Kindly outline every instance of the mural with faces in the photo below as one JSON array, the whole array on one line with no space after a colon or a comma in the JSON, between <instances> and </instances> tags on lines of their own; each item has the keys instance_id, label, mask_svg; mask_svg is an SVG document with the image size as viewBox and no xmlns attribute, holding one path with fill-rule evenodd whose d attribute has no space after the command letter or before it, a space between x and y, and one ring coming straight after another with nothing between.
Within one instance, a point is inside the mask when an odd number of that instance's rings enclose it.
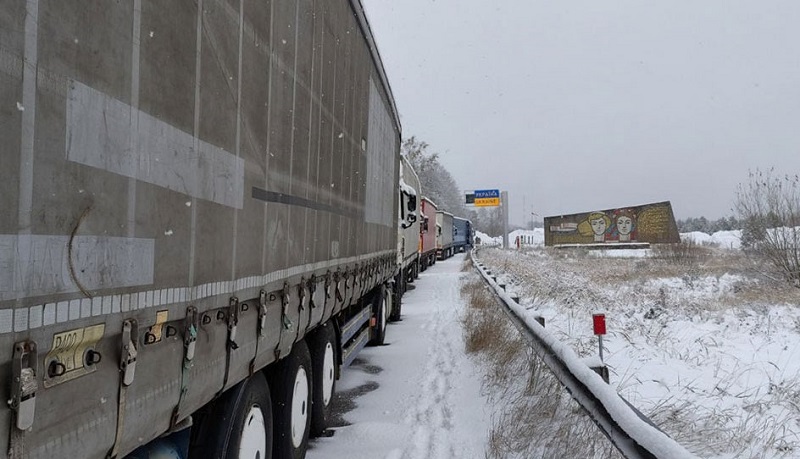
<instances>
[{"instance_id":1,"label":"mural with faces","mask_svg":"<svg viewBox=\"0 0 800 459\"><path fill-rule=\"evenodd\" d=\"M633 209L617 209L610 212L595 212L589 213L583 221L578 224L577 230L580 235L587 238L591 237L593 242L598 243L621 242L635 242L637 239L637 229L636 214Z\"/></svg>"},{"instance_id":2,"label":"mural with faces","mask_svg":"<svg viewBox=\"0 0 800 459\"><path fill-rule=\"evenodd\" d=\"M675 243L680 241L670 202L657 203L576 214L545 217L545 245L575 244L622 243Z\"/></svg>"}]
</instances>

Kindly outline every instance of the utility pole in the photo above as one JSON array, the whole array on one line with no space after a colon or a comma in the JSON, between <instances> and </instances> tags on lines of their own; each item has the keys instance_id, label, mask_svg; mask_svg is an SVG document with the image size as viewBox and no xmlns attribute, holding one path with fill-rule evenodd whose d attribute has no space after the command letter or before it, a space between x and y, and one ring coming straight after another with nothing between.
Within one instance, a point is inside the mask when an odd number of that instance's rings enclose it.
<instances>
[{"instance_id":1,"label":"utility pole","mask_svg":"<svg viewBox=\"0 0 800 459\"><path fill-rule=\"evenodd\" d=\"M503 218L503 245L504 249L509 249L508 232L509 212L508 191L501 191L501 202Z\"/></svg>"}]
</instances>

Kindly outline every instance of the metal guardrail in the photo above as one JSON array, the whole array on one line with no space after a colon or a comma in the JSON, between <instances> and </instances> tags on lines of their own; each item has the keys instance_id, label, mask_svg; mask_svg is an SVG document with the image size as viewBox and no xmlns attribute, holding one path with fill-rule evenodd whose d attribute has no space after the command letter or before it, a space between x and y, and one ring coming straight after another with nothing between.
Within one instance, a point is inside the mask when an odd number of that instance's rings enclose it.
<instances>
[{"instance_id":1,"label":"metal guardrail","mask_svg":"<svg viewBox=\"0 0 800 459\"><path fill-rule=\"evenodd\" d=\"M475 257L474 252L470 255L474 266L501 301L507 315L537 355L541 358L571 395L581 406L621 453L624 457L634 459L645 458L668 459L696 457L661 430L606 383L599 374L585 364L570 347L561 342L550 333L533 317L493 279L491 274Z\"/></svg>"}]
</instances>

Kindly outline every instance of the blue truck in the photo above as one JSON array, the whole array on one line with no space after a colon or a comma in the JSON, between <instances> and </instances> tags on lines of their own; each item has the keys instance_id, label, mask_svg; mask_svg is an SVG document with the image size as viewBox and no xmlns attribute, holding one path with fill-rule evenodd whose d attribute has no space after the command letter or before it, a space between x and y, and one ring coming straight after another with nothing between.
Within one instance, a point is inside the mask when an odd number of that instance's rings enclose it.
<instances>
[{"instance_id":1,"label":"blue truck","mask_svg":"<svg viewBox=\"0 0 800 459\"><path fill-rule=\"evenodd\" d=\"M463 252L472 247L473 243L473 230L471 222L469 220L457 217L453 217L453 242L452 249L454 253Z\"/></svg>"}]
</instances>

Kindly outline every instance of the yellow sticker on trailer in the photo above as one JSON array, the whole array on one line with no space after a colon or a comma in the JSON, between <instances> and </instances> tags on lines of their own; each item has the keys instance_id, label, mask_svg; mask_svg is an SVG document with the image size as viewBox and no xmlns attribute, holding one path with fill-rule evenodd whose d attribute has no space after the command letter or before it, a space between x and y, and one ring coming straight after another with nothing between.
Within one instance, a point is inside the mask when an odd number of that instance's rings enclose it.
<instances>
[{"instance_id":1,"label":"yellow sticker on trailer","mask_svg":"<svg viewBox=\"0 0 800 459\"><path fill-rule=\"evenodd\" d=\"M151 327L150 332L152 336L152 341L147 344L150 344L161 341L163 336L163 328L164 324L168 321L168 310L157 311L155 324Z\"/></svg>"}]
</instances>

